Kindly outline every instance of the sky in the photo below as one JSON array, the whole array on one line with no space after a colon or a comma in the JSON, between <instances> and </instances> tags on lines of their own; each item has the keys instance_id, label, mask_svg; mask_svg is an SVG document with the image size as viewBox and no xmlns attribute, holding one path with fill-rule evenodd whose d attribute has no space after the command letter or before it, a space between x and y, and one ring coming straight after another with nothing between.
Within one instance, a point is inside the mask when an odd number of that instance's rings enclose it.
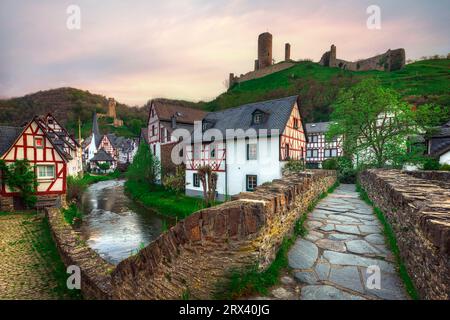
<instances>
[{"instance_id":1,"label":"sky","mask_svg":"<svg viewBox=\"0 0 450 320\"><path fill-rule=\"evenodd\" d=\"M257 54L257 35L268 30L273 36L273 56L276 62L284 60L284 43L291 43L291 58L319 61L322 54L335 44L338 58L350 60L370 57L388 50L404 47L408 60L436 54L447 55L450 51L449 31L450 19L450 0L439 1L403 0L346 0L272 0L166 0L162 1L144 0L53 0L0 0L0 98L20 96L37 91L69 86L116 98L119 102L142 106L150 99L160 97L207 102L226 90L224 83L230 73L242 74L252 70ZM370 16L366 10L372 4L380 7L381 29L368 29L366 22ZM67 27L67 20L72 16L66 12L69 5L77 5L80 10L80 29L72 30Z\"/></svg>"}]
</instances>

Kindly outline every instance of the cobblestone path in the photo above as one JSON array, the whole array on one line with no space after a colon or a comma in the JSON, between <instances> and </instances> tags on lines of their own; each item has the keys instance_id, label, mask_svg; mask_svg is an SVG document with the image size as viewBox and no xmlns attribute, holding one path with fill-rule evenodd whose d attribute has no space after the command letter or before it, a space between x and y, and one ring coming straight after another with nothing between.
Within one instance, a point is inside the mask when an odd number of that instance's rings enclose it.
<instances>
[{"instance_id":1,"label":"cobblestone path","mask_svg":"<svg viewBox=\"0 0 450 320\"><path fill-rule=\"evenodd\" d=\"M393 256L386 245L381 225L373 212L372 208L360 199L354 185L340 185L334 193L319 202L314 211L310 213L307 222L308 235L304 239L298 238L288 253L288 261L292 271L281 278L282 285L272 289L269 298L282 299L326 300L355 299L408 299L404 286L397 273ZM380 289L368 289L366 285L367 276L371 276L369 266L377 266L380 271Z\"/></svg>"},{"instance_id":2,"label":"cobblestone path","mask_svg":"<svg viewBox=\"0 0 450 320\"><path fill-rule=\"evenodd\" d=\"M42 217L35 214L9 214L5 215L0 215L0 299L63 299L69 297L62 293L55 275L56 269L61 266L55 259L55 251L51 252L52 241L45 229Z\"/></svg>"}]
</instances>

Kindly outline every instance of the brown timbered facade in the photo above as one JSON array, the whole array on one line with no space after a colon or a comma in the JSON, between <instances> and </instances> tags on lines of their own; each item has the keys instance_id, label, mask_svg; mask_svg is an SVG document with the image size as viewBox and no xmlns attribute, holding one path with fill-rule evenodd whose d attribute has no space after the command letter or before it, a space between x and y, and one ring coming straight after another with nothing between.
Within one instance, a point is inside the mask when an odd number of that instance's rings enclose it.
<instances>
[{"instance_id":1,"label":"brown timbered facade","mask_svg":"<svg viewBox=\"0 0 450 320\"><path fill-rule=\"evenodd\" d=\"M325 136L328 130L330 123L328 122L323 122L319 123L306 123L306 129L308 137L306 160L307 164L312 167L320 168L323 161L330 158L339 157L343 155L342 148L342 138L336 138L331 141L327 141Z\"/></svg>"}]
</instances>

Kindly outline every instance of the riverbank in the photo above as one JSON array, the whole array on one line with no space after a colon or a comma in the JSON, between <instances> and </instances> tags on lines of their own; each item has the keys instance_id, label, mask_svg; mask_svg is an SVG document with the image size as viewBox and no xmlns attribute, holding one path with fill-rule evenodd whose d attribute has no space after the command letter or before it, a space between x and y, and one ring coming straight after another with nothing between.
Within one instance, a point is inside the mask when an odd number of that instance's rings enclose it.
<instances>
[{"instance_id":1,"label":"riverbank","mask_svg":"<svg viewBox=\"0 0 450 320\"><path fill-rule=\"evenodd\" d=\"M163 186L155 185L150 187L146 184L129 180L125 182L125 190L132 199L147 208L156 210L159 214L179 219L183 219L195 212L205 207L204 206L202 199L196 198L188 197L183 194L176 194L167 190Z\"/></svg>"}]
</instances>

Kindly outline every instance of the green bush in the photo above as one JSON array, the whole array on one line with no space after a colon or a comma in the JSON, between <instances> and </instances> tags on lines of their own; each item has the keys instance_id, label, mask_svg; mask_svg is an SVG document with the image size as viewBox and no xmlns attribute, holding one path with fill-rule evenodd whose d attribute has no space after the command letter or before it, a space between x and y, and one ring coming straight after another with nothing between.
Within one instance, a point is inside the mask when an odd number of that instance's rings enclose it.
<instances>
[{"instance_id":1,"label":"green bush","mask_svg":"<svg viewBox=\"0 0 450 320\"><path fill-rule=\"evenodd\" d=\"M80 178L69 176L67 179L67 201L71 202L74 201L81 201L82 193L86 190L87 186L87 185L86 181L81 178Z\"/></svg>"},{"instance_id":2,"label":"green bush","mask_svg":"<svg viewBox=\"0 0 450 320\"><path fill-rule=\"evenodd\" d=\"M445 171L450 171L450 164L443 164L442 166L441 164L440 170Z\"/></svg>"},{"instance_id":3,"label":"green bush","mask_svg":"<svg viewBox=\"0 0 450 320\"><path fill-rule=\"evenodd\" d=\"M27 208L32 208L36 205L37 199L35 193L37 189L38 184L35 172L29 161L26 159L22 160L17 160L11 164L7 165L4 160L0 160L0 173L3 179L5 184L9 186L12 190L18 192L23 202Z\"/></svg>"},{"instance_id":4,"label":"green bush","mask_svg":"<svg viewBox=\"0 0 450 320\"><path fill-rule=\"evenodd\" d=\"M326 170L337 170L338 166L338 160L337 162L336 158L329 158L331 159L326 159L326 160L322 162L322 168Z\"/></svg>"},{"instance_id":5,"label":"green bush","mask_svg":"<svg viewBox=\"0 0 450 320\"><path fill-rule=\"evenodd\" d=\"M354 167L351 159L350 159L346 157L338 157L337 160L337 171L338 179L340 183L355 183L356 181L357 171Z\"/></svg>"},{"instance_id":6,"label":"green bush","mask_svg":"<svg viewBox=\"0 0 450 320\"><path fill-rule=\"evenodd\" d=\"M439 170L441 166L438 160L433 158L428 158L424 161L423 166L423 170Z\"/></svg>"},{"instance_id":7,"label":"green bush","mask_svg":"<svg viewBox=\"0 0 450 320\"><path fill-rule=\"evenodd\" d=\"M184 166L177 166L176 169L176 173L173 175L168 175L163 178L163 184L167 189L176 193L179 194L184 192L186 184L185 179L185 170Z\"/></svg>"},{"instance_id":8,"label":"green bush","mask_svg":"<svg viewBox=\"0 0 450 320\"><path fill-rule=\"evenodd\" d=\"M66 209L62 209L62 214L63 212L64 219L68 224L73 225L81 222L82 220L82 214L75 203L73 203Z\"/></svg>"},{"instance_id":9,"label":"green bush","mask_svg":"<svg viewBox=\"0 0 450 320\"><path fill-rule=\"evenodd\" d=\"M305 170L305 166L304 161L300 160L289 160L285 165L283 168L283 174L295 173L304 171Z\"/></svg>"}]
</instances>

